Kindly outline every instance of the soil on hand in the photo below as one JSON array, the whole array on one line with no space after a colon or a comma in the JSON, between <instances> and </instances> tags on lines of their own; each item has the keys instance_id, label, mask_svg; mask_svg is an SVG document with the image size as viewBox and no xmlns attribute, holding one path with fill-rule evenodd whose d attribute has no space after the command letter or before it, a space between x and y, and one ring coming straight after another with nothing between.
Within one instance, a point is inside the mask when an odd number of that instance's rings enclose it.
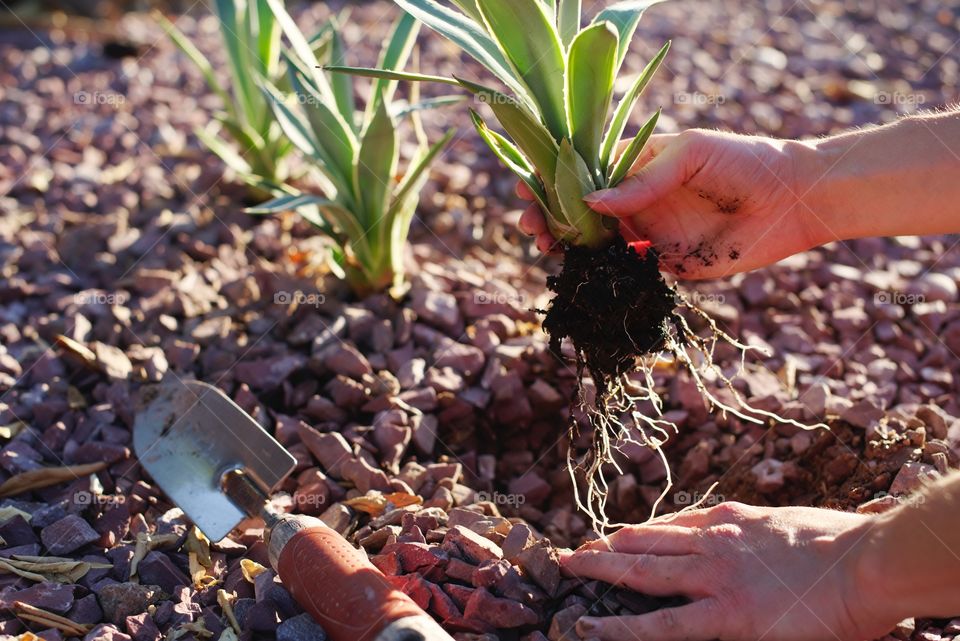
<instances>
[{"instance_id":1,"label":"soil on hand","mask_svg":"<svg viewBox=\"0 0 960 641\"><path fill-rule=\"evenodd\" d=\"M634 369L637 358L659 351L665 344L674 315L676 295L660 274L657 255L651 248L639 253L619 237L610 247L599 251L581 247L566 247L563 267L559 274L549 277L546 285L555 293L542 325L551 338L551 349L559 355L562 339L569 338L574 346L578 367L589 369L600 400L609 389L611 382Z\"/></svg>"}]
</instances>

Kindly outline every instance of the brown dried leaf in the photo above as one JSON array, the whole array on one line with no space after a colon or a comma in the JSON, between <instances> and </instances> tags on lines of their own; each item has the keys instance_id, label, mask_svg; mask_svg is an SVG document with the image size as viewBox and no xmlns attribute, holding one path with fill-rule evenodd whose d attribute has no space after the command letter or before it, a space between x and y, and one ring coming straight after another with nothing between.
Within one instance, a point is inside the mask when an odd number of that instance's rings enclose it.
<instances>
[{"instance_id":1,"label":"brown dried leaf","mask_svg":"<svg viewBox=\"0 0 960 641\"><path fill-rule=\"evenodd\" d=\"M18 420L6 425L0 426L0 438L6 439L10 439L14 437L26 427L26 423Z\"/></svg>"},{"instance_id":2,"label":"brown dried leaf","mask_svg":"<svg viewBox=\"0 0 960 641\"><path fill-rule=\"evenodd\" d=\"M20 494L24 492L43 488L63 482L77 480L84 476L98 472L108 466L105 461L80 465L42 468L25 472L15 475L0 485L0 498Z\"/></svg>"},{"instance_id":3,"label":"brown dried leaf","mask_svg":"<svg viewBox=\"0 0 960 641\"><path fill-rule=\"evenodd\" d=\"M18 515L28 522L32 519L32 515L28 513L11 506L0 507L0 523L4 523L11 518Z\"/></svg>"},{"instance_id":4,"label":"brown dried leaf","mask_svg":"<svg viewBox=\"0 0 960 641\"><path fill-rule=\"evenodd\" d=\"M235 593L229 593L223 589L217 590L217 601L231 626L230 630L234 631L234 639L241 631L240 627L233 610L233 604L237 598ZM221 635L221 639L225 638Z\"/></svg>"},{"instance_id":5,"label":"brown dried leaf","mask_svg":"<svg viewBox=\"0 0 960 641\"><path fill-rule=\"evenodd\" d=\"M87 401L81 392L75 386L68 386L68 405L70 409L82 409L87 407Z\"/></svg>"},{"instance_id":6,"label":"brown dried leaf","mask_svg":"<svg viewBox=\"0 0 960 641\"><path fill-rule=\"evenodd\" d=\"M81 343L59 333L55 338L55 343L76 359L86 366L92 368L96 368L96 356L94 352Z\"/></svg>"},{"instance_id":7,"label":"brown dried leaf","mask_svg":"<svg viewBox=\"0 0 960 641\"><path fill-rule=\"evenodd\" d=\"M58 629L70 636L79 637L84 635L92 629L92 625L77 623L65 617L55 614L20 601L16 601L13 605L13 609L20 618L35 622L45 626Z\"/></svg>"},{"instance_id":8,"label":"brown dried leaf","mask_svg":"<svg viewBox=\"0 0 960 641\"><path fill-rule=\"evenodd\" d=\"M244 558L240 563L243 576L250 583L254 583L256 577L268 570L266 567L250 559Z\"/></svg>"},{"instance_id":9,"label":"brown dried leaf","mask_svg":"<svg viewBox=\"0 0 960 641\"><path fill-rule=\"evenodd\" d=\"M419 496L410 494L403 492L396 492L394 493L386 494L385 497L389 503L393 504L397 508L402 508L411 505L418 505L423 503L423 498Z\"/></svg>"},{"instance_id":10,"label":"brown dried leaf","mask_svg":"<svg viewBox=\"0 0 960 641\"><path fill-rule=\"evenodd\" d=\"M87 562L58 557L45 557L22 555L15 555L10 559L0 559L0 571L10 572L37 582L46 581L64 583L75 583L92 569L104 569L113 568L111 564Z\"/></svg>"},{"instance_id":11,"label":"brown dried leaf","mask_svg":"<svg viewBox=\"0 0 960 641\"><path fill-rule=\"evenodd\" d=\"M173 545L181 538L175 534L171 534L157 535L146 532L141 532L137 534L134 554L130 563L130 579L135 578L139 563L151 551L160 547Z\"/></svg>"},{"instance_id":12,"label":"brown dried leaf","mask_svg":"<svg viewBox=\"0 0 960 641\"><path fill-rule=\"evenodd\" d=\"M387 499L381 494L371 494L346 500L344 503L355 510L366 513L374 517L376 517L383 513L387 505Z\"/></svg>"}]
</instances>

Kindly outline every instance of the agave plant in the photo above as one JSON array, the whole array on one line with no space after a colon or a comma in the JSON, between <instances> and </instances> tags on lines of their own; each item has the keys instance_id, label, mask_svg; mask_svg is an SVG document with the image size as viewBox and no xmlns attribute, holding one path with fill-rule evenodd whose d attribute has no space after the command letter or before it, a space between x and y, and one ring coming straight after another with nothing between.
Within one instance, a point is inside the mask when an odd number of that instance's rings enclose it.
<instances>
[{"instance_id":1,"label":"agave plant","mask_svg":"<svg viewBox=\"0 0 960 641\"><path fill-rule=\"evenodd\" d=\"M475 127L496 155L527 184L546 214L548 225L554 237L568 245L599 249L609 244L616 234L615 228L583 203L583 196L598 189L614 187L626 177L655 127L660 111L653 114L619 157L616 152L632 110L669 49L669 42L652 59L614 109L614 84L644 9L660 0L634 0L620 2L600 11L586 27L582 27L581 0L452 0L460 12L435 0L394 0L399 6L451 41L484 66L509 90L509 94L457 77L449 78L389 70L336 66L330 70L387 79L442 82L461 86L488 103L507 136L490 129L477 112L471 111Z\"/></svg>"},{"instance_id":2,"label":"agave plant","mask_svg":"<svg viewBox=\"0 0 960 641\"><path fill-rule=\"evenodd\" d=\"M253 188L253 193L259 197L277 191L287 176L283 161L292 148L274 118L267 100L259 88L257 78L264 78L279 81L284 77L281 57L280 28L266 0L216 0L215 4L230 72L230 84L226 87L218 80L211 63L174 24L160 14L154 15L172 40L200 71L211 90L221 98L224 111L215 115L216 127L196 130L198 138ZM232 145L222 136L232 140Z\"/></svg>"},{"instance_id":3,"label":"agave plant","mask_svg":"<svg viewBox=\"0 0 960 641\"><path fill-rule=\"evenodd\" d=\"M246 211L261 214L294 210L334 241L332 248L334 263L358 295L400 287L403 281L403 250L422 187L428 176L428 167L454 135L452 130L430 147L417 114L421 110L456 101L461 97L442 97L429 100L394 101L398 81L389 78L373 82L363 110L355 105L353 79L341 74L329 78L321 69L320 61L340 60L343 49L342 39L336 28L327 29L323 47L307 41L279 0L266 0L290 45L284 52L291 92L286 93L265 79L260 88L282 132L315 168L321 194L304 193L288 185L286 194ZM381 67L388 70L402 69L411 55L420 26L412 16L404 15L397 22L378 59ZM408 116L412 118L419 143L402 176L398 178L400 140L397 130L399 120Z\"/></svg>"}]
</instances>

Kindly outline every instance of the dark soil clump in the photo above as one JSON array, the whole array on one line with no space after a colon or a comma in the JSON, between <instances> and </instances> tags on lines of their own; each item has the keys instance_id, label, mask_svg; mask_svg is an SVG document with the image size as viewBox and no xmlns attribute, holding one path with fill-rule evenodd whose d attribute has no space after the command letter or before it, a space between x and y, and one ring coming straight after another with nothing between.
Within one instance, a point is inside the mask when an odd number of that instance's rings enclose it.
<instances>
[{"instance_id":1,"label":"dark soil clump","mask_svg":"<svg viewBox=\"0 0 960 641\"><path fill-rule=\"evenodd\" d=\"M548 288L555 293L542 325L551 337L551 349L559 355L562 339L569 337L575 349L578 366L588 368L595 383L599 401L610 388L610 383L635 368L637 358L659 351L666 343L670 327L673 323L676 293L664 280L659 271L657 254L651 247L638 251L619 238L610 246L599 251L581 247L566 247L562 271L547 280Z\"/></svg>"}]
</instances>

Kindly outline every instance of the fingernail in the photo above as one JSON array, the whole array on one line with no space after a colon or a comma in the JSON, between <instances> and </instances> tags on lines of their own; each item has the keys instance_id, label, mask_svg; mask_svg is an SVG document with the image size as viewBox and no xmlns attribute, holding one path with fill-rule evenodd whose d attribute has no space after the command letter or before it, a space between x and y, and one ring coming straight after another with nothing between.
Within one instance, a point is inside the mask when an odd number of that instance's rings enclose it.
<instances>
[{"instance_id":1,"label":"fingernail","mask_svg":"<svg viewBox=\"0 0 960 641\"><path fill-rule=\"evenodd\" d=\"M599 622L596 618L586 617L581 617L577 623L577 631L581 636L595 632L599 630Z\"/></svg>"},{"instance_id":2,"label":"fingernail","mask_svg":"<svg viewBox=\"0 0 960 641\"><path fill-rule=\"evenodd\" d=\"M584 196L583 200L588 203L595 203L602 202L611 190L607 189L599 190Z\"/></svg>"}]
</instances>

